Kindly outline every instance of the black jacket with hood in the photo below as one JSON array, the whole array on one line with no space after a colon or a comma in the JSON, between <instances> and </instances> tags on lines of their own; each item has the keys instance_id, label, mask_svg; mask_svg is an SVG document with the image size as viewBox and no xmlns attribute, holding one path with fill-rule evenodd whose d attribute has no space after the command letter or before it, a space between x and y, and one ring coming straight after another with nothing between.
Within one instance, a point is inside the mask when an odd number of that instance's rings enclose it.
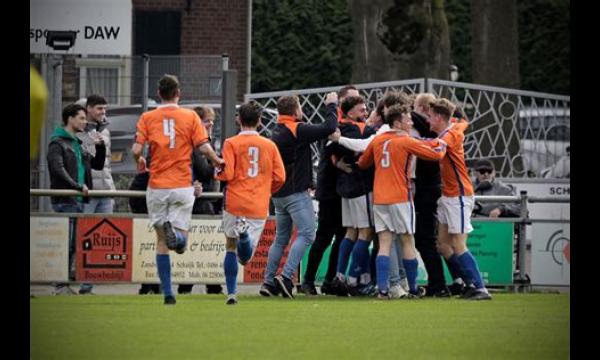
<instances>
[{"instance_id":1,"label":"black jacket with hood","mask_svg":"<svg viewBox=\"0 0 600 360\"><path fill-rule=\"evenodd\" d=\"M93 156L81 146L81 140L67 133L63 128L59 128L53 135L49 144L47 158L48 166L50 175L51 189L65 189L82 190L84 183L90 191L93 187L91 169L98 170L102 170L104 165L106 155L106 150L104 144L96 145L96 154ZM84 168L84 182L79 184L78 180L78 164L75 146L77 142L81 152L81 156ZM51 197L52 204L61 203L77 203L77 197ZM83 202L88 203L90 198L84 197Z\"/></svg>"}]
</instances>

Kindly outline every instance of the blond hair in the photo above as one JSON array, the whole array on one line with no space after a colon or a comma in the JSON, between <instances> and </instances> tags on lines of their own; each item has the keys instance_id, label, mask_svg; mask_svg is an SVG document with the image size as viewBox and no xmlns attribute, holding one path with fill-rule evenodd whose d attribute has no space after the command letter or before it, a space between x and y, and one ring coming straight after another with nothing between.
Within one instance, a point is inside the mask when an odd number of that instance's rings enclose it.
<instances>
[{"instance_id":1,"label":"blond hair","mask_svg":"<svg viewBox=\"0 0 600 360\"><path fill-rule=\"evenodd\" d=\"M442 115L448 121L453 114L456 107L453 103L448 100L443 98L439 98L430 103L430 107L433 112L437 114Z\"/></svg>"},{"instance_id":2,"label":"blond hair","mask_svg":"<svg viewBox=\"0 0 600 360\"><path fill-rule=\"evenodd\" d=\"M425 106L423 107L429 108L430 104L436 100L436 96L431 93L421 93L416 96L414 102L414 106L416 107L420 105Z\"/></svg>"}]
</instances>

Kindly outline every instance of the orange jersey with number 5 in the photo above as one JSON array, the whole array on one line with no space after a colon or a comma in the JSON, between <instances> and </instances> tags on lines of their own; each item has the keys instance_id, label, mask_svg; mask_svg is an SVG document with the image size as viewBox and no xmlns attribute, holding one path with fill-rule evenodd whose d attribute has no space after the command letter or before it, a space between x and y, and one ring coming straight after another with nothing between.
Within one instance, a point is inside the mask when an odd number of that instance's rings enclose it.
<instances>
[{"instance_id":1,"label":"orange jersey with number 5","mask_svg":"<svg viewBox=\"0 0 600 360\"><path fill-rule=\"evenodd\" d=\"M444 155L444 146L435 141L422 141L411 137L406 133L399 133L395 131L389 131L376 135L358 161L358 167L364 169L375 163L374 196L374 204L381 205L400 203L409 201L409 187L411 164L415 155L426 160L440 160Z\"/></svg>"},{"instance_id":2,"label":"orange jersey with number 5","mask_svg":"<svg viewBox=\"0 0 600 360\"><path fill-rule=\"evenodd\" d=\"M224 205L227 212L236 216L244 216L250 218L260 219L268 217L269 202L271 195L283 186L286 175L282 159L276 145L270 140L261 136L255 131L244 131L226 140L223 149L223 158L225 162L225 166L221 172L216 175L217 180L227 181L227 185L224 195Z\"/></svg>"},{"instance_id":3,"label":"orange jersey with number 5","mask_svg":"<svg viewBox=\"0 0 600 360\"><path fill-rule=\"evenodd\" d=\"M198 115L193 110L181 108L174 104L160 105L157 109L142 114L137 124L136 142L141 145L149 142L151 157L149 187L160 189L179 188L192 186L191 159L193 148L199 146L208 141L208 135Z\"/></svg>"}]
</instances>

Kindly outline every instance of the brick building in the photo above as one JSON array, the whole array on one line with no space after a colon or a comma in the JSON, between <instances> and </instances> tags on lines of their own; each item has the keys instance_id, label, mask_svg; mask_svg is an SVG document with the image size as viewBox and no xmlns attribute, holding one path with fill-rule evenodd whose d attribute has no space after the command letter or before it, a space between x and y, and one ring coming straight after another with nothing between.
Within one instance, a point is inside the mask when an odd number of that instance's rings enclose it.
<instances>
[{"instance_id":1,"label":"brick building","mask_svg":"<svg viewBox=\"0 0 600 360\"><path fill-rule=\"evenodd\" d=\"M216 100L220 97L221 55L225 53L229 55L229 69L237 70L237 92L238 100L243 100L243 95L249 91L248 71L250 58L249 50L249 32L250 0L132 0L132 59L69 55L65 55L63 70L63 104L75 101L91 92L105 93L110 103L128 104L141 102L143 69L140 56L148 53L151 57L150 66L149 97L155 97L155 81L164 73L175 73L181 80L184 99L193 99ZM215 56L198 58L198 55Z\"/></svg>"}]
</instances>

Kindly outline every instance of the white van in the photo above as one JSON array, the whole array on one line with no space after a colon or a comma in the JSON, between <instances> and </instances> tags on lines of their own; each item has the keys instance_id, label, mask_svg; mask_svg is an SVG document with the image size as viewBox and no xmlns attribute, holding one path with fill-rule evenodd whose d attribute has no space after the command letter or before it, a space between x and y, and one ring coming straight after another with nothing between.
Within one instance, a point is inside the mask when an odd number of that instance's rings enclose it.
<instances>
[{"instance_id":1,"label":"white van","mask_svg":"<svg viewBox=\"0 0 600 360\"><path fill-rule=\"evenodd\" d=\"M528 107L520 110L518 122L521 148L520 152L525 170L529 177L562 178L570 178L570 109L563 107L552 108L542 107Z\"/></svg>"}]
</instances>

